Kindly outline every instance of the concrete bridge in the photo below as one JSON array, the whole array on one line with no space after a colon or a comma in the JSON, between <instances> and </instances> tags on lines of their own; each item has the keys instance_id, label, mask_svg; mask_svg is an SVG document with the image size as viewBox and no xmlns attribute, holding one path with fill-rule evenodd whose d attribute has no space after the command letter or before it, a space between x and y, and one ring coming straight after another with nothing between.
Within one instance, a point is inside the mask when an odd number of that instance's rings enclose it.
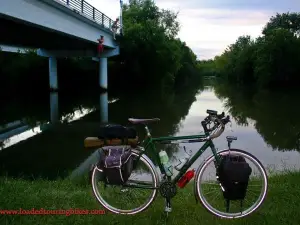
<instances>
[{"instance_id":1,"label":"concrete bridge","mask_svg":"<svg viewBox=\"0 0 300 225\"><path fill-rule=\"evenodd\" d=\"M113 33L111 27L114 21L83 0L2 0L0 3L0 25L1 29L0 44L3 50L15 52L14 48L26 48L37 49L37 54L41 56L49 58L49 75L50 89L54 90L58 90L57 73L57 57L88 57L99 62L99 86L105 89L107 88L107 58L120 54L118 43L113 37ZM104 51L99 57L97 54L97 40L100 36L104 36ZM122 15L120 15L120 22L118 25L121 29L116 33L117 39L122 33Z\"/></svg>"}]
</instances>

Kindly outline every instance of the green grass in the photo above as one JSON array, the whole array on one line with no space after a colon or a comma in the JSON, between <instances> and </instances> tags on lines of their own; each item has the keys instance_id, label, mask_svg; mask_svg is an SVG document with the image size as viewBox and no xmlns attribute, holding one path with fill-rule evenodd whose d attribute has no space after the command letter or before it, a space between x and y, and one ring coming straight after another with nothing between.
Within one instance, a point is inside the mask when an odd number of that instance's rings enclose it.
<instances>
[{"instance_id":1,"label":"green grass","mask_svg":"<svg viewBox=\"0 0 300 225\"><path fill-rule=\"evenodd\" d=\"M178 194L172 201L173 210L167 223L163 212L164 206L164 200L159 196L147 210L137 215L131 216L124 216L116 215L106 212L102 215L8 215L0 215L0 224L18 224L27 225L40 224L44 225L53 224L70 224L74 225L79 224L140 224L144 225L153 224L167 224L178 225L193 224L224 225L229 224L233 225L254 224L264 225L265 224L275 225L292 224L299 224L300 218L299 210L300 208L300 172L290 172L284 175L273 175L269 180L269 192L266 200L262 207L256 212L246 218L231 220L220 219L210 214L202 207L200 203L196 204L192 185L187 186L184 190L179 190ZM70 209L104 209L98 205L92 194L91 187L83 180L74 181L69 180L49 181L38 180L34 181L27 181L19 179L0 178L0 208L7 210L17 210L20 208L27 210L44 208L49 210Z\"/></svg>"}]
</instances>

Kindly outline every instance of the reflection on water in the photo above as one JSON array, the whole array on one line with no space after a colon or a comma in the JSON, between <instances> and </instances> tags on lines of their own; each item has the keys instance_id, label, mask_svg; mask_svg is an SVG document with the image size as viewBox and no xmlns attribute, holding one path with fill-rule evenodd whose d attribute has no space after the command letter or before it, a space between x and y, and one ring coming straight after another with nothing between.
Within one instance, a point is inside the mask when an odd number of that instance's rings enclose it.
<instances>
[{"instance_id":1,"label":"reflection on water","mask_svg":"<svg viewBox=\"0 0 300 225\"><path fill-rule=\"evenodd\" d=\"M6 148L36 135L47 129L53 125L59 123L69 123L75 121L92 112L95 111L95 108L84 108L76 109L71 112L61 116L59 115L58 102L58 92L50 92L50 121L44 122L36 121L34 127L25 124L25 119L23 123L17 121L2 125L0 131L0 142L3 144L0 146L0 150ZM102 93L104 94L100 94L100 101L101 107L106 108L100 111L105 111L101 118L101 120L103 116L106 121L108 115L105 115L107 107L106 105L108 102L107 97L107 93ZM101 101L105 101L104 103Z\"/></svg>"},{"instance_id":2,"label":"reflection on water","mask_svg":"<svg viewBox=\"0 0 300 225\"><path fill-rule=\"evenodd\" d=\"M236 120L235 116L233 116L231 125L228 124L224 133L219 138L214 140L215 146L221 150L227 148L226 136L236 136L237 140L233 142L232 147L245 150L256 156L263 164L263 165L272 170L280 171L286 168L300 168L300 157L299 152L295 149L283 152L282 150L287 148L283 145L279 150L276 144L279 140L276 140L275 144L272 148L272 140L270 139L266 141L263 133L259 133L256 128L258 122L248 117L248 123L246 127L245 124L241 124ZM188 115L182 123L180 130L175 135L181 135L196 134L202 130L201 121L206 115L206 109L214 109L221 113L223 111L232 117L230 110L228 110L228 99L220 100L216 95L214 89L206 88L201 94L197 95L197 101L194 102L191 107ZM185 144L186 148L192 150L194 154L203 144L194 143L192 144ZM276 120L275 113L264 116L269 117L270 124L264 124L272 128L274 122L280 123L280 121ZM204 158L212 154L209 148L201 158L196 161L193 166L196 167L202 162ZM174 154L173 156L180 157L183 152L182 150ZM279 137L283 139L289 138L288 134Z\"/></svg>"},{"instance_id":3,"label":"reflection on water","mask_svg":"<svg viewBox=\"0 0 300 225\"><path fill-rule=\"evenodd\" d=\"M58 94L57 92L54 92L50 93L50 113L51 123L54 124L59 122L59 117L58 100Z\"/></svg>"},{"instance_id":4,"label":"reflection on water","mask_svg":"<svg viewBox=\"0 0 300 225\"><path fill-rule=\"evenodd\" d=\"M13 145L21 141L25 140L38 134L41 133L41 130L39 126L37 127L31 128L31 127L27 125L27 126L20 127L0 135L4 135L1 137L2 144L3 143L0 149L1 150L8 147ZM6 137L5 140L3 137Z\"/></svg>"},{"instance_id":5,"label":"reflection on water","mask_svg":"<svg viewBox=\"0 0 300 225\"><path fill-rule=\"evenodd\" d=\"M26 115L22 122L10 122L0 127L1 148L0 155L0 162L1 172L10 176L21 176L25 178L42 176L50 179L54 179L58 176L64 176L77 167L91 152L85 151L83 147L83 140L91 131L91 136L96 135L99 124L92 124L77 125L84 116L98 111L102 112L98 121L106 122L108 115L104 115L108 112L108 104L117 102L117 99L108 100L107 93L98 94L97 103L89 103L73 102L72 96L68 98L61 96L61 104L59 104L57 93L50 93L49 107L36 107L38 117ZM46 112L47 108L51 110L48 113L48 121ZM20 110L20 117L24 116Z\"/></svg>"},{"instance_id":6,"label":"reflection on water","mask_svg":"<svg viewBox=\"0 0 300 225\"><path fill-rule=\"evenodd\" d=\"M100 95L100 121L104 122L108 122L108 109L107 105L108 99L108 94L106 93Z\"/></svg>"},{"instance_id":7,"label":"reflection on water","mask_svg":"<svg viewBox=\"0 0 300 225\"><path fill-rule=\"evenodd\" d=\"M113 99L107 94L94 94L90 96L67 96L51 93L47 98L49 102L42 107L38 103L33 112L19 110L19 114L16 113L16 108L3 114L9 119L0 118L8 124L5 128L0 126L0 137L2 141L2 151L0 151L0 163L1 171L9 176L35 177L40 176L50 179L85 173L91 164L97 161L97 153L94 149L90 150L84 149L83 140L89 136L97 136L100 123L106 121L128 125L128 118L132 117L143 118L159 117L161 122L149 125L152 136L185 135L198 134L203 131L201 121L206 115L206 109L213 109L219 112L224 111L233 117L231 126L228 125L223 135L214 141L217 148L222 149L227 148L226 135L232 135L237 136L238 140L233 142L232 147L248 151L256 156L267 167L277 170L282 170L285 166L298 168L300 164L299 147L299 128L297 120L285 116L291 114L291 108L287 107L296 96L288 98L281 95L262 93L254 96L250 93L235 92L220 86L209 86L200 88L188 90L181 92L163 95L154 91L145 94L131 95L122 94ZM158 148L165 148L169 155L173 164L176 165L183 152L183 146L195 153L201 147L202 143L192 143L194 144L159 145ZM212 153L209 149L194 163L193 167L197 168L204 158ZM139 137L144 138L144 129L138 126ZM152 160L154 152L149 152L149 156ZM272 101L272 96L276 96L276 102Z\"/></svg>"}]
</instances>

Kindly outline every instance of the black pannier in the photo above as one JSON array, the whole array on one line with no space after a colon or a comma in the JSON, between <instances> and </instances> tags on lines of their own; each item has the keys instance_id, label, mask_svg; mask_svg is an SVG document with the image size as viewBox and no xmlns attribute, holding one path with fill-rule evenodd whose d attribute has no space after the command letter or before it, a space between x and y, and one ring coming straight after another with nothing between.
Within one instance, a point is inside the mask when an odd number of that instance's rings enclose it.
<instances>
[{"instance_id":1,"label":"black pannier","mask_svg":"<svg viewBox=\"0 0 300 225\"><path fill-rule=\"evenodd\" d=\"M226 190L223 190L223 195L227 203L227 210L229 210L229 204L230 200L241 200L241 206L246 194L248 186L249 178L252 172L252 169L246 161L244 157L231 155L222 156L220 164L217 170L217 175L222 186Z\"/></svg>"},{"instance_id":2,"label":"black pannier","mask_svg":"<svg viewBox=\"0 0 300 225\"><path fill-rule=\"evenodd\" d=\"M136 128L123 126L119 124L108 124L100 126L100 129L98 137L100 139L128 139L133 138L133 139L137 137L137 133Z\"/></svg>"},{"instance_id":3,"label":"black pannier","mask_svg":"<svg viewBox=\"0 0 300 225\"><path fill-rule=\"evenodd\" d=\"M124 184L128 179L130 176L133 169L133 157L130 146L125 146L121 145L123 146L106 146L101 148L102 152L98 165L99 169L103 170L103 172L100 177L109 184L118 185Z\"/></svg>"}]
</instances>

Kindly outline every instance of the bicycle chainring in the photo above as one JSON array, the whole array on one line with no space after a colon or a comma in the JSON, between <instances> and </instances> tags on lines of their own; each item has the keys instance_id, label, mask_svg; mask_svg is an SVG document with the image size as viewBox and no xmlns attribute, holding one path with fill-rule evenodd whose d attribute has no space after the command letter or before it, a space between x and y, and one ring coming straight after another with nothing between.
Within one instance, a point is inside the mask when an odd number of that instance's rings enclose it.
<instances>
[{"instance_id":1,"label":"bicycle chainring","mask_svg":"<svg viewBox=\"0 0 300 225\"><path fill-rule=\"evenodd\" d=\"M160 195L161 193L162 197L167 198L172 198L176 195L177 191L177 188L175 184L169 181L165 181L161 183L159 190L160 190Z\"/></svg>"}]
</instances>

